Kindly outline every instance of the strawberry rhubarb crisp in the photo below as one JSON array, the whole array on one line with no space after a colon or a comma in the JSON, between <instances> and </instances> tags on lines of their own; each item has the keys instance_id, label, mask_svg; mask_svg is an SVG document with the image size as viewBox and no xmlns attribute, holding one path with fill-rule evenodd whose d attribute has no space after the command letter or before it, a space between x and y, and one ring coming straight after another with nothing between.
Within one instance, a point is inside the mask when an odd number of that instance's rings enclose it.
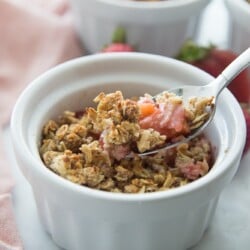
<instances>
[{"instance_id":1,"label":"strawberry rhubarb crisp","mask_svg":"<svg viewBox=\"0 0 250 250\"><path fill-rule=\"evenodd\" d=\"M205 121L208 115L205 111L206 107L212 104L213 98L191 98L189 104L184 105L181 98L173 94L166 92L154 100L149 94L139 98L125 99L120 91L108 94L100 93L94 100L97 108L89 107L79 112L66 111L56 120L49 120L43 128L40 149L40 154L46 166L57 174L75 183L96 189L114 192L133 193L143 193L164 190L177 187L193 181L205 175L211 167L212 161L211 145L205 136L200 136L175 148L159 152L153 155L141 157L138 154L161 146L167 142L185 136Z\"/></svg>"}]
</instances>

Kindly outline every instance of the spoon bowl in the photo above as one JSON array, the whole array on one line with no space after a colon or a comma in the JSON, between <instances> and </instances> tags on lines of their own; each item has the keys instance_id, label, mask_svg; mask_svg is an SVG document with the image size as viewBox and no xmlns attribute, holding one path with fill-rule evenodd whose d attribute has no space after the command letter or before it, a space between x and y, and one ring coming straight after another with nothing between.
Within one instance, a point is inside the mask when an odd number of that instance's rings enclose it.
<instances>
[{"instance_id":1,"label":"spoon bowl","mask_svg":"<svg viewBox=\"0 0 250 250\"><path fill-rule=\"evenodd\" d=\"M223 89L227 87L231 83L233 79L237 76L245 69L250 65L250 47L241 54L231 63L227 66L219 76L212 81L206 85L199 86L195 85L183 86L175 89L171 89L166 92L173 93L178 96L181 96L184 104L189 102L190 98L195 97L206 97L213 96L213 105L207 107L206 111L208 114L208 119L198 127L194 129L187 135L183 139L173 142L168 142L163 145L159 148L137 154L142 157L145 156L157 153L162 150L166 150L177 146L182 143L186 142L194 138L203 132L204 130L212 120L214 116L216 110L216 106L218 98ZM163 94L163 92L152 98L154 99L158 96Z\"/></svg>"}]
</instances>

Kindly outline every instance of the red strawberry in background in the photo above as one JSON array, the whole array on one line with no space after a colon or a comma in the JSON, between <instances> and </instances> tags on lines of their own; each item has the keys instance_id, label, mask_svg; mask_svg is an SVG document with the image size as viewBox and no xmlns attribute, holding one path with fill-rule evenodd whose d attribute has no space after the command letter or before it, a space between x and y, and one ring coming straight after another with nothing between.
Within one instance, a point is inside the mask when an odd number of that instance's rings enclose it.
<instances>
[{"instance_id":1,"label":"red strawberry in background","mask_svg":"<svg viewBox=\"0 0 250 250\"><path fill-rule=\"evenodd\" d=\"M183 46L180 51L176 58L191 64L205 71L215 77L217 77L237 56L237 54L229 50L223 50L211 45L207 47L200 46L191 41L187 41ZM231 92L233 93L236 98L241 104L246 121L247 129L247 139L245 147L245 152L250 146L250 82L249 71L246 69L239 74L230 84L228 87Z\"/></svg>"},{"instance_id":2,"label":"red strawberry in background","mask_svg":"<svg viewBox=\"0 0 250 250\"><path fill-rule=\"evenodd\" d=\"M209 47L200 46L191 41L187 41L181 49L177 57L176 58L183 61L187 62L205 71L215 77L219 75L226 67L228 65L237 57L237 54L229 50L224 50L217 48L214 46L207 46ZM239 102L250 103L250 79L248 70L244 70L232 81L228 87L231 92L232 92Z\"/></svg>"},{"instance_id":3,"label":"red strawberry in background","mask_svg":"<svg viewBox=\"0 0 250 250\"><path fill-rule=\"evenodd\" d=\"M126 34L125 30L121 27L118 27L115 31L113 35L111 44L108 45L103 48L101 52L105 53L110 52L133 52L134 50L134 49L131 45L127 43L126 38Z\"/></svg>"},{"instance_id":4,"label":"red strawberry in background","mask_svg":"<svg viewBox=\"0 0 250 250\"><path fill-rule=\"evenodd\" d=\"M127 44L118 43L115 43L111 44L102 50L102 52L132 52L134 51L132 47L131 46Z\"/></svg>"}]
</instances>

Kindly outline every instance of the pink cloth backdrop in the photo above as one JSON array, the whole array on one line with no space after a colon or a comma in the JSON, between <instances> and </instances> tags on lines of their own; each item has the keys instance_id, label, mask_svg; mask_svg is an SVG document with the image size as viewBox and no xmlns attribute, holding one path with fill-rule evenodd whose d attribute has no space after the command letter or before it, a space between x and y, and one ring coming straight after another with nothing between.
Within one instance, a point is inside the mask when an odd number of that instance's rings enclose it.
<instances>
[{"instance_id":1,"label":"pink cloth backdrop","mask_svg":"<svg viewBox=\"0 0 250 250\"><path fill-rule=\"evenodd\" d=\"M5 151L2 134L3 127L8 123L12 109L20 92L37 76L52 67L67 60L84 55L82 49L74 28L68 2L63 0L0 0L0 35L1 39L0 46L0 250L8 250L23 249L23 245L16 225L12 209L11 190L15 183L10 171L10 167L5 156Z\"/></svg>"}]
</instances>

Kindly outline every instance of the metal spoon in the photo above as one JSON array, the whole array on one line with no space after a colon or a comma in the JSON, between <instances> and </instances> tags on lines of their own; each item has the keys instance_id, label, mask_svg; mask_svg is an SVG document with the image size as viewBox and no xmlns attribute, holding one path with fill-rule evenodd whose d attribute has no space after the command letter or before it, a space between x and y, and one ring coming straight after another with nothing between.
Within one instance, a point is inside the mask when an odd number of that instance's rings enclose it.
<instances>
[{"instance_id":1,"label":"metal spoon","mask_svg":"<svg viewBox=\"0 0 250 250\"><path fill-rule=\"evenodd\" d=\"M175 147L182 143L186 142L192 139L202 133L203 131L208 125L212 120L214 116L216 108L216 103L219 96L223 89L227 87L236 76L250 65L250 47L237 57L233 62L228 65L220 75L207 85L199 86L193 85L185 86L175 89L171 89L167 91L173 93L179 96L182 96L184 103L192 97L197 97L214 96L214 105L210 108L209 113L210 113L209 117L206 122L199 127L194 130L182 140L175 142L169 142L165 144L161 147L156 149L147 151L143 153L137 154L140 156L145 156L157 153L162 150L164 150Z\"/></svg>"}]
</instances>

